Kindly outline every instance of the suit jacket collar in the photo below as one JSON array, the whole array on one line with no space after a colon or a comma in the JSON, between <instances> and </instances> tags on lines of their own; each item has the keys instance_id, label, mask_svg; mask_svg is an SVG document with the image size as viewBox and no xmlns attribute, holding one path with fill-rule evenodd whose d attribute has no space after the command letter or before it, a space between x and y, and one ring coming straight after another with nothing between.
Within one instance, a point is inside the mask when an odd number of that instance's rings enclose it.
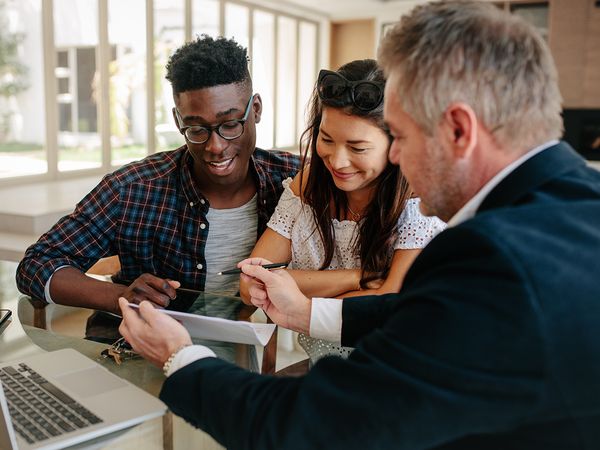
<instances>
[{"instance_id":1,"label":"suit jacket collar","mask_svg":"<svg viewBox=\"0 0 600 450\"><path fill-rule=\"evenodd\" d=\"M483 201L479 208L477 213L492 209L510 205L515 203L524 195L553 178L557 177L580 166L585 166L585 161L566 142L561 142L534 156L518 167L496 186Z\"/></svg>"}]
</instances>

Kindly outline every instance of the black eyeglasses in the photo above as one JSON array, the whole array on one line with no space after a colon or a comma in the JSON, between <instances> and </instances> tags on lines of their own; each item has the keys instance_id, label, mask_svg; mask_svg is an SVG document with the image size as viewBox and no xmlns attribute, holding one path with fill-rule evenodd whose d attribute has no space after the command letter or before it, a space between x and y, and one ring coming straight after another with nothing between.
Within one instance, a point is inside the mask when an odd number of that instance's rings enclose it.
<instances>
[{"instance_id":1,"label":"black eyeglasses","mask_svg":"<svg viewBox=\"0 0 600 450\"><path fill-rule=\"evenodd\" d=\"M174 108L181 133L185 136L190 143L199 144L203 144L208 141L213 130L221 137L226 140L232 140L241 136L244 132L244 126L247 119L254 99L257 94L253 94L250 98L247 104L243 118L239 119L229 120L215 126L206 126L196 125L184 126L181 116L177 108Z\"/></svg>"},{"instance_id":2,"label":"black eyeglasses","mask_svg":"<svg viewBox=\"0 0 600 450\"><path fill-rule=\"evenodd\" d=\"M359 109L365 111L369 111L378 107L382 103L383 95L384 83L375 81L360 80L356 81L350 81L340 74L336 72L323 69L319 73L317 85L317 89L320 99L328 105L336 107L344 107L353 104Z\"/></svg>"}]
</instances>

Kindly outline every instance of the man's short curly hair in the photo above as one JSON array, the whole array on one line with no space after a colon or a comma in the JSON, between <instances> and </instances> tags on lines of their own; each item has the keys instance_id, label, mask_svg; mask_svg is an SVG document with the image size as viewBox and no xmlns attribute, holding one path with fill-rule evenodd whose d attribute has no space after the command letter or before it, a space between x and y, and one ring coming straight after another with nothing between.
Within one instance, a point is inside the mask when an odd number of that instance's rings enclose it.
<instances>
[{"instance_id":1,"label":"man's short curly hair","mask_svg":"<svg viewBox=\"0 0 600 450\"><path fill-rule=\"evenodd\" d=\"M165 78L171 82L174 95L187 91L234 83L249 83L251 88L251 80L248 68L248 61L247 50L232 39L221 37L215 39L207 35L202 35L180 47L170 58L166 67L167 73Z\"/></svg>"}]
</instances>

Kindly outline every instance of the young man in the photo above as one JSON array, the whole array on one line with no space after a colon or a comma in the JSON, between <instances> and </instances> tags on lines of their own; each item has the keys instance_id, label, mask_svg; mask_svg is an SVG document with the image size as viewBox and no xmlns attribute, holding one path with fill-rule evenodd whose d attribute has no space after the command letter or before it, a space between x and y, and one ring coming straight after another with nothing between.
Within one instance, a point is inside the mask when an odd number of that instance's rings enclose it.
<instances>
[{"instance_id":1,"label":"young man","mask_svg":"<svg viewBox=\"0 0 600 450\"><path fill-rule=\"evenodd\" d=\"M357 348L347 360L331 357L319 360L305 377L284 379L251 374L211 356L209 349L190 345L189 335L178 323L142 302L140 316L121 301L124 319L120 329L130 343L169 374L160 396L172 411L207 431L228 448L287 449L319 448L338 449L589 449L600 448L600 342L597 331L600 326L600 175L566 144L558 142L562 126L557 76L547 44L529 24L484 2L439 2L419 6L383 39L379 60L389 76L385 96L385 115L394 139L389 158L399 164L426 211L448 221L450 227L433 239L412 264L399 294L339 299L305 299L284 269L270 272L256 265L265 260L252 260L241 263L243 272L259 280L250 289L252 300L278 324Z\"/></svg>"},{"instance_id":2,"label":"young man","mask_svg":"<svg viewBox=\"0 0 600 450\"><path fill-rule=\"evenodd\" d=\"M219 277L215 273L232 267L249 254L271 215L282 191L282 181L296 173L299 162L297 157L287 153L269 152L255 148L256 134L255 126L260 120L262 105L260 95L253 93L246 50L232 40L205 36L183 46L174 53L167 66L167 78L172 84L175 105L173 117L187 144L174 151L159 153L128 165L110 174L78 204L74 212L63 218L28 249L17 270L17 283L21 292L46 301L113 311L118 310L117 299L121 296L137 303L145 299L163 307L176 297L175 288L181 285L188 288L236 293L238 289L238 277ZM83 273L100 258L118 254L121 267L114 284L89 278Z\"/></svg>"}]
</instances>

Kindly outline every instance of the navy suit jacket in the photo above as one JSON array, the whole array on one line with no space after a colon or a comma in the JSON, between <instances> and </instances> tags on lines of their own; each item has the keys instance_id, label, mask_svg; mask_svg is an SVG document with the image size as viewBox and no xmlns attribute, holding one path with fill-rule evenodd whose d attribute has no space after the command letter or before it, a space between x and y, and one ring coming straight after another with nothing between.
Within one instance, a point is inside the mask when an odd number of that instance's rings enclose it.
<instances>
[{"instance_id":1,"label":"navy suit jacket","mask_svg":"<svg viewBox=\"0 0 600 450\"><path fill-rule=\"evenodd\" d=\"M503 449L600 449L600 172L592 169L564 142L536 155L514 171L487 196L474 218L443 232L426 247L411 267L400 293L343 300L342 344L357 347L348 360L332 357L321 359L304 378L281 378L253 374L215 358L199 360L174 373L165 383L160 397L174 412L209 433L229 449Z\"/></svg>"}]
</instances>

